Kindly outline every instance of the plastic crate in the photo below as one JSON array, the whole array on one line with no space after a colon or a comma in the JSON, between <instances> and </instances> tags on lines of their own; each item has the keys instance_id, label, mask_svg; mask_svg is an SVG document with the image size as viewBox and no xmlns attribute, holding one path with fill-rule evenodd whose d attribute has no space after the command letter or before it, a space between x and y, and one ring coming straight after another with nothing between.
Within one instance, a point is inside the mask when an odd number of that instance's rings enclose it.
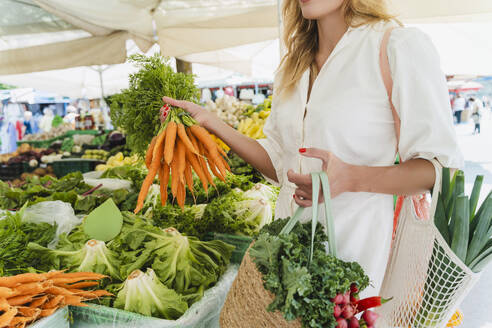
<instances>
[{"instance_id":1,"label":"plastic crate","mask_svg":"<svg viewBox=\"0 0 492 328\"><path fill-rule=\"evenodd\" d=\"M167 320L144 316L143 315L122 310L94 304L91 304L87 307L70 307L70 311L73 318L73 322L70 328L215 328L219 327L219 322L220 312L227 296L229 290L237 274L239 266L232 264L219 280L215 286L205 291L203 298L199 301L195 303L177 320Z\"/></svg>"},{"instance_id":2,"label":"plastic crate","mask_svg":"<svg viewBox=\"0 0 492 328\"><path fill-rule=\"evenodd\" d=\"M28 328L70 328L69 313L68 307L64 307L56 311L55 313L48 317L46 317L28 326Z\"/></svg>"},{"instance_id":3,"label":"plastic crate","mask_svg":"<svg viewBox=\"0 0 492 328\"><path fill-rule=\"evenodd\" d=\"M21 163L13 163L15 164L5 165L1 165L0 168L0 180L13 180L20 177L20 176L23 172L23 164Z\"/></svg>"},{"instance_id":4,"label":"plastic crate","mask_svg":"<svg viewBox=\"0 0 492 328\"><path fill-rule=\"evenodd\" d=\"M50 145L54 142L64 138L66 136L61 136L46 140L32 141L17 141L17 145L19 146L22 144L28 144L33 147L36 148L49 148Z\"/></svg>"},{"instance_id":5,"label":"plastic crate","mask_svg":"<svg viewBox=\"0 0 492 328\"><path fill-rule=\"evenodd\" d=\"M231 245L236 246L231 256L231 262L234 263L239 264L241 263L245 253L249 247L253 240L251 237L244 236L234 235L219 233L208 233L205 238L207 240L220 240L225 242Z\"/></svg>"},{"instance_id":6,"label":"plastic crate","mask_svg":"<svg viewBox=\"0 0 492 328\"><path fill-rule=\"evenodd\" d=\"M84 173L94 171L96 166L105 162L99 161L100 160L82 159L76 159L70 158L72 159L64 159L57 161L53 161L53 170L56 177L60 178L70 173L80 171L78 172Z\"/></svg>"},{"instance_id":7,"label":"plastic crate","mask_svg":"<svg viewBox=\"0 0 492 328\"><path fill-rule=\"evenodd\" d=\"M82 135L96 135L100 134L101 131L99 130L71 130L66 133L66 136L71 136L79 134ZM105 132L106 134L112 131L113 130L104 130L104 134Z\"/></svg>"}]
</instances>

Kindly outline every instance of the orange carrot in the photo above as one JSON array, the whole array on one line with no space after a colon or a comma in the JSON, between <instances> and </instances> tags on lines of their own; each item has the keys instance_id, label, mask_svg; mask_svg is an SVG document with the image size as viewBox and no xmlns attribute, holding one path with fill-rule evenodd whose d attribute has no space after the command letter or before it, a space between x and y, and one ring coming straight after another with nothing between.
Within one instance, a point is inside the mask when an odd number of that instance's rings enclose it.
<instances>
[{"instance_id":1,"label":"orange carrot","mask_svg":"<svg viewBox=\"0 0 492 328\"><path fill-rule=\"evenodd\" d=\"M225 181L225 179L222 175L217 169L215 163L214 165L213 161L207 158L208 164L208 165L210 169L214 175L215 176L220 179L220 180Z\"/></svg>"},{"instance_id":2,"label":"orange carrot","mask_svg":"<svg viewBox=\"0 0 492 328\"><path fill-rule=\"evenodd\" d=\"M52 276L51 279L60 278L71 278L73 279L78 278L78 281L85 280L98 280L109 277L107 275L91 272L76 272L66 273L60 272L57 274Z\"/></svg>"},{"instance_id":3,"label":"orange carrot","mask_svg":"<svg viewBox=\"0 0 492 328\"><path fill-rule=\"evenodd\" d=\"M97 291L92 291L92 293L98 297L110 296L114 296L115 295L105 290L95 290Z\"/></svg>"},{"instance_id":4,"label":"orange carrot","mask_svg":"<svg viewBox=\"0 0 492 328\"><path fill-rule=\"evenodd\" d=\"M4 277L0 277L0 287L6 287L11 288L15 287L20 284L33 282L37 282L45 280L45 277L39 274L31 273L26 273L22 274L19 274L15 276Z\"/></svg>"},{"instance_id":5,"label":"orange carrot","mask_svg":"<svg viewBox=\"0 0 492 328\"><path fill-rule=\"evenodd\" d=\"M10 306L5 298L1 298L0 296L0 311L4 311L5 312L9 310Z\"/></svg>"},{"instance_id":6,"label":"orange carrot","mask_svg":"<svg viewBox=\"0 0 492 328\"><path fill-rule=\"evenodd\" d=\"M151 142L147 150L145 158L145 162L147 169L150 168L150 165L152 161L153 153L157 137L153 137Z\"/></svg>"},{"instance_id":7,"label":"orange carrot","mask_svg":"<svg viewBox=\"0 0 492 328\"><path fill-rule=\"evenodd\" d=\"M175 157L174 159L171 163L171 192L173 196L173 198L176 198L177 196L179 182L178 163L177 159Z\"/></svg>"},{"instance_id":8,"label":"orange carrot","mask_svg":"<svg viewBox=\"0 0 492 328\"><path fill-rule=\"evenodd\" d=\"M58 307L60 303L62 303L64 299L64 296L62 295L58 295L54 297L51 300L44 304L43 304L41 308L44 309L50 309L56 307Z\"/></svg>"},{"instance_id":9,"label":"orange carrot","mask_svg":"<svg viewBox=\"0 0 492 328\"><path fill-rule=\"evenodd\" d=\"M145 199L156 175L159 168L163 152L162 144L163 144L166 133L162 132L158 137L154 149L154 153L151 165L148 173L142 184L137 201L137 205L134 211L136 215L143 207Z\"/></svg>"},{"instance_id":10,"label":"orange carrot","mask_svg":"<svg viewBox=\"0 0 492 328\"><path fill-rule=\"evenodd\" d=\"M176 142L176 152L175 156L176 156L174 160L177 161L177 165L179 180L181 184L185 184L184 174L186 162L185 161L185 147L183 143L179 138Z\"/></svg>"},{"instance_id":11,"label":"orange carrot","mask_svg":"<svg viewBox=\"0 0 492 328\"><path fill-rule=\"evenodd\" d=\"M224 150L223 148L218 145L217 146L218 151L224 158L228 159L228 155L227 154Z\"/></svg>"},{"instance_id":12,"label":"orange carrot","mask_svg":"<svg viewBox=\"0 0 492 328\"><path fill-rule=\"evenodd\" d=\"M40 275L46 279L49 279L66 274L65 271L66 270L55 270L40 274Z\"/></svg>"},{"instance_id":13,"label":"orange carrot","mask_svg":"<svg viewBox=\"0 0 492 328\"><path fill-rule=\"evenodd\" d=\"M98 297L92 292L94 291L89 291L77 289L69 289L70 292L77 296L81 296L85 299L94 299Z\"/></svg>"},{"instance_id":14,"label":"orange carrot","mask_svg":"<svg viewBox=\"0 0 492 328\"><path fill-rule=\"evenodd\" d=\"M85 275L81 275L78 277L66 277L54 278L50 280L53 284L53 285L58 286L64 284L68 284L75 283L86 280L96 280L96 279L91 277L88 273L83 274Z\"/></svg>"},{"instance_id":15,"label":"orange carrot","mask_svg":"<svg viewBox=\"0 0 492 328\"><path fill-rule=\"evenodd\" d=\"M83 306L87 306L87 304L82 303L84 297L73 295L70 296L65 296L65 303L66 305Z\"/></svg>"},{"instance_id":16,"label":"orange carrot","mask_svg":"<svg viewBox=\"0 0 492 328\"><path fill-rule=\"evenodd\" d=\"M6 298L14 296L14 291L12 289L5 287L0 287L0 298Z\"/></svg>"},{"instance_id":17,"label":"orange carrot","mask_svg":"<svg viewBox=\"0 0 492 328\"><path fill-rule=\"evenodd\" d=\"M191 165L199 178L206 193L208 192L208 181L198 160L197 156L193 154L188 150L186 152L186 159Z\"/></svg>"},{"instance_id":18,"label":"orange carrot","mask_svg":"<svg viewBox=\"0 0 492 328\"><path fill-rule=\"evenodd\" d=\"M32 317L28 317L24 316L20 317L21 316L17 316L13 318L10 323L10 327L14 327L19 328L24 326L28 323L35 320L37 318Z\"/></svg>"},{"instance_id":19,"label":"orange carrot","mask_svg":"<svg viewBox=\"0 0 492 328\"><path fill-rule=\"evenodd\" d=\"M49 288L49 284L45 285L42 285L44 284L37 282L33 282L35 283L30 283L22 284L13 289L14 293L13 297L14 296L30 294L39 294L43 292L48 286Z\"/></svg>"},{"instance_id":20,"label":"orange carrot","mask_svg":"<svg viewBox=\"0 0 492 328\"><path fill-rule=\"evenodd\" d=\"M42 306L42 305L48 301L48 297L49 296L46 295L42 296L33 300L30 304L29 307L34 308L38 308Z\"/></svg>"},{"instance_id":21,"label":"orange carrot","mask_svg":"<svg viewBox=\"0 0 492 328\"><path fill-rule=\"evenodd\" d=\"M226 174L226 170L222 163L217 158L220 157L219 153L217 149L217 145L210 135L207 130L202 127L198 125L194 125L189 128L193 134L205 147L212 159L223 176L227 175Z\"/></svg>"},{"instance_id":22,"label":"orange carrot","mask_svg":"<svg viewBox=\"0 0 492 328\"><path fill-rule=\"evenodd\" d=\"M11 307L10 309L1 315L0 316L0 327L5 327L9 326L11 322L17 313L18 311L15 307Z\"/></svg>"},{"instance_id":23,"label":"orange carrot","mask_svg":"<svg viewBox=\"0 0 492 328\"><path fill-rule=\"evenodd\" d=\"M184 183L182 183L180 182L178 186L177 195L177 203L179 207L183 210L184 210L185 197L186 197L185 187Z\"/></svg>"},{"instance_id":24,"label":"orange carrot","mask_svg":"<svg viewBox=\"0 0 492 328\"><path fill-rule=\"evenodd\" d=\"M215 184L211 175L207 164L204 158L205 158L204 151L204 146L196 140L193 134L189 133L190 139L191 139L193 144L199 149L199 153L198 160L202 169L203 172L207 180L211 185L215 187Z\"/></svg>"},{"instance_id":25,"label":"orange carrot","mask_svg":"<svg viewBox=\"0 0 492 328\"><path fill-rule=\"evenodd\" d=\"M173 158L173 155L175 143L176 139L177 125L174 121L170 121L167 125L166 130L166 135L164 147L164 159L167 164L170 165Z\"/></svg>"},{"instance_id":26,"label":"orange carrot","mask_svg":"<svg viewBox=\"0 0 492 328\"><path fill-rule=\"evenodd\" d=\"M22 314L25 317L32 317L37 318L39 315L41 311L40 309L28 307L17 307L18 313Z\"/></svg>"},{"instance_id":27,"label":"orange carrot","mask_svg":"<svg viewBox=\"0 0 492 328\"><path fill-rule=\"evenodd\" d=\"M63 288L57 287L54 286L47 289L46 292L47 294L56 295L60 295L69 296L73 294L67 290Z\"/></svg>"},{"instance_id":28,"label":"orange carrot","mask_svg":"<svg viewBox=\"0 0 492 328\"><path fill-rule=\"evenodd\" d=\"M191 165L189 161L186 161L185 168L185 173L184 171L185 176L185 180L189 190L192 194L194 197L194 193L193 178L192 169Z\"/></svg>"},{"instance_id":29,"label":"orange carrot","mask_svg":"<svg viewBox=\"0 0 492 328\"><path fill-rule=\"evenodd\" d=\"M92 287L99 285L99 282L95 281L89 281L85 282L81 282L72 284L65 284L57 285L57 286L68 289L78 289Z\"/></svg>"},{"instance_id":30,"label":"orange carrot","mask_svg":"<svg viewBox=\"0 0 492 328\"><path fill-rule=\"evenodd\" d=\"M166 163L164 161L161 165L159 173L160 185L161 202L162 206L165 206L167 202L168 193L167 191L169 179L169 165Z\"/></svg>"},{"instance_id":31,"label":"orange carrot","mask_svg":"<svg viewBox=\"0 0 492 328\"><path fill-rule=\"evenodd\" d=\"M40 317L46 317L51 315L57 311L58 307L53 307L55 308L45 309L41 310Z\"/></svg>"},{"instance_id":32,"label":"orange carrot","mask_svg":"<svg viewBox=\"0 0 492 328\"><path fill-rule=\"evenodd\" d=\"M193 153L198 155L198 151L194 146L188 136L186 132L185 128L183 124L179 123L177 126L177 132L180 139L183 143L185 147Z\"/></svg>"},{"instance_id":33,"label":"orange carrot","mask_svg":"<svg viewBox=\"0 0 492 328\"><path fill-rule=\"evenodd\" d=\"M10 305L11 306L16 306L23 305L32 301L33 297L37 295L20 295L22 296L18 296L7 299L7 301Z\"/></svg>"}]
</instances>

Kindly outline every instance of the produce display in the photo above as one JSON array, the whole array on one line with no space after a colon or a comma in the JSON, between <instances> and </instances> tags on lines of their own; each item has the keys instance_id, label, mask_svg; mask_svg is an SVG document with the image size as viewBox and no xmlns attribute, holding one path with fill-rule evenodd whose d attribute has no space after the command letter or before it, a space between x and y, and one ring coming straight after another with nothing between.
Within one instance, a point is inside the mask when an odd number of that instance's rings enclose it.
<instances>
[{"instance_id":1,"label":"produce display","mask_svg":"<svg viewBox=\"0 0 492 328\"><path fill-rule=\"evenodd\" d=\"M108 156L108 152L104 150L100 149L87 149L84 153L81 158L86 159L91 159L103 161L107 161L106 160Z\"/></svg>"},{"instance_id":2,"label":"produce display","mask_svg":"<svg viewBox=\"0 0 492 328\"><path fill-rule=\"evenodd\" d=\"M265 135L263 133L263 126L265 125L266 119L270 114L271 108L271 96L270 98L265 99L264 103L260 105L256 108L254 112L250 113L250 117L247 117L241 120L237 128L238 131L245 135L255 139L265 138Z\"/></svg>"},{"instance_id":3,"label":"produce display","mask_svg":"<svg viewBox=\"0 0 492 328\"><path fill-rule=\"evenodd\" d=\"M26 162L30 162L31 160L35 160L39 162L43 156L51 154L55 151L54 150L48 149L38 149L34 148L27 144L21 144L15 152L7 154L0 155L0 162L2 163L9 164Z\"/></svg>"},{"instance_id":4,"label":"produce display","mask_svg":"<svg viewBox=\"0 0 492 328\"><path fill-rule=\"evenodd\" d=\"M237 128L239 124L241 118L247 113L255 109L253 105L243 102L232 96L224 95L223 97L219 98L214 102L210 100L205 103L204 108L214 113L222 120L231 126Z\"/></svg>"},{"instance_id":5,"label":"produce display","mask_svg":"<svg viewBox=\"0 0 492 328\"><path fill-rule=\"evenodd\" d=\"M72 126L70 124L66 123L67 124L62 124L56 127L52 127L50 131L48 132L39 133L35 134L29 134L25 136L22 140L23 141L40 141L49 140L63 135L67 132L71 130L72 130Z\"/></svg>"},{"instance_id":6,"label":"produce display","mask_svg":"<svg viewBox=\"0 0 492 328\"><path fill-rule=\"evenodd\" d=\"M120 152L108 158L106 164L100 164L96 166L96 171L105 171L112 168L119 167L126 165L138 165L139 163L139 159L137 155L127 156L125 157L122 152Z\"/></svg>"},{"instance_id":7,"label":"produce display","mask_svg":"<svg viewBox=\"0 0 492 328\"><path fill-rule=\"evenodd\" d=\"M99 280L106 277L102 275L89 272L67 273L59 271L53 271L45 273L26 273L8 277L0 277L0 327L14 328L25 327L26 325L53 314L56 310L67 305L76 306L88 306L83 302L113 295L105 290L89 290L83 289L97 286Z\"/></svg>"}]
</instances>

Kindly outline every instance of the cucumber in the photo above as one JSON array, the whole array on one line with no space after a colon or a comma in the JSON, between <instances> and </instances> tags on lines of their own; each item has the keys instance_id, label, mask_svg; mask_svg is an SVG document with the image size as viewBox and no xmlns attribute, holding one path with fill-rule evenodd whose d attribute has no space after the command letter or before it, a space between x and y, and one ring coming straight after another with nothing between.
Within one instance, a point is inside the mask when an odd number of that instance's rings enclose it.
<instances>
[{"instance_id":1,"label":"cucumber","mask_svg":"<svg viewBox=\"0 0 492 328\"><path fill-rule=\"evenodd\" d=\"M470 197L470 220L473 220L475 216L475 213L479 199L480 192L482 185L484 176L482 175L478 175L475 179L475 180L471 196Z\"/></svg>"},{"instance_id":2,"label":"cucumber","mask_svg":"<svg viewBox=\"0 0 492 328\"><path fill-rule=\"evenodd\" d=\"M468 248L469 234L469 200L467 196L461 195L457 197L456 202L454 214L453 216L454 220L454 224L452 238L451 248L456 255L464 262L466 261L467 252Z\"/></svg>"},{"instance_id":3,"label":"cucumber","mask_svg":"<svg viewBox=\"0 0 492 328\"><path fill-rule=\"evenodd\" d=\"M489 233L489 228L492 218L492 198L490 198L485 201L485 206L479 216L478 216L473 220L478 222L469 246L467 254L466 263L468 265L479 255L481 250L483 249L490 237Z\"/></svg>"},{"instance_id":4,"label":"cucumber","mask_svg":"<svg viewBox=\"0 0 492 328\"><path fill-rule=\"evenodd\" d=\"M446 217L444 205L444 197L443 199L441 192L438 197L437 204L437 206L434 218L434 222L437 228L448 245L450 245L450 235L449 230L448 221Z\"/></svg>"}]
</instances>

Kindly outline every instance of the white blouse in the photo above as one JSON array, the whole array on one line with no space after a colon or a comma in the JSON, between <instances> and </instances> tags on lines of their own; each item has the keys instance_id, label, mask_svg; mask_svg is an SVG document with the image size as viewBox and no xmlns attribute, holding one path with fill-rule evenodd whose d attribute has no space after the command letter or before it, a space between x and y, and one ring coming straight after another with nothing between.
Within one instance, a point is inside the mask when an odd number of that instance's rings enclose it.
<instances>
[{"instance_id":1,"label":"white blouse","mask_svg":"<svg viewBox=\"0 0 492 328\"><path fill-rule=\"evenodd\" d=\"M397 148L393 119L387 95L380 72L379 59L380 45L384 32L391 25L381 23L348 29L321 69L313 85L309 101L307 97L309 82L309 69L305 72L293 92L286 96L274 94L272 110L264 128L266 139L258 140L269 155L275 168L281 188L276 208L276 218L285 218L292 215L296 207L293 197L295 186L288 181L286 174L289 169L306 174L321 170L321 160L302 157L297 150L302 147L314 147L331 151L342 160L350 164L370 166L388 166L394 164ZM439 56L429 38L416 28L397 28L392 32L388 45L388 55L394 84L392 99L401 120L401 129L398 147L403 161L413 158L438 159L443 166L454 168L462 167L463 159L458 147L453 125L449 99L445 77L440 68ZM345 261L358 261L371 279L372 287L366 288L365 295L377 295L382 282L389 254L392 233L393 197L389 195L362 192L356 193L346 192L332 199L332 204L339 257Z\"/></svg>"}]
</instances>

